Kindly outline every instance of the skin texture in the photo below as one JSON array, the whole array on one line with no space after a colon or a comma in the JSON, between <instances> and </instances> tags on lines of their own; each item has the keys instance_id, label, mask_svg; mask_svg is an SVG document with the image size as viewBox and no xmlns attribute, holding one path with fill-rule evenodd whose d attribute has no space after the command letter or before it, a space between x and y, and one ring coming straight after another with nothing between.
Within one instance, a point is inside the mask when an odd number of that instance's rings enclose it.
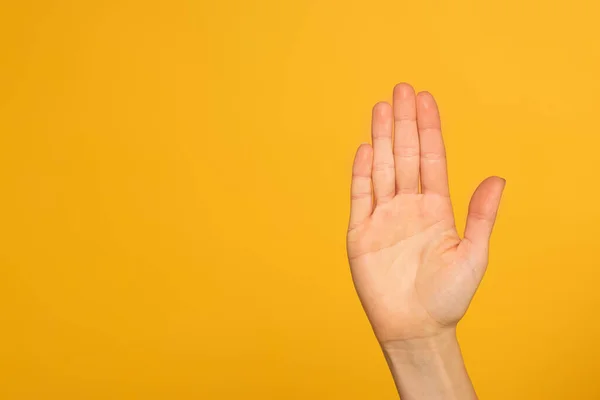
<instances>
[{"instance_id":1,"label":"skin texture","mask_svg":"<svg viewBox=\"0 0 600 400\"><path fill-rule=\"evenodd\" d=\"M432 95L427 92L416 93L410 85L402 82L393 89L393 105L382 101L374 106L372 116L372 144L363 144L357 150L352 172L351 211L347 237L348 256L355 287L375 334L383 349L403 399L456 398L476 398L463 364L455 333L456 325L465 313L487 267L489 241L505 182L501 177L490 177L481 182L472 196L464 235L460 237L456 228L449 193L445 151L438 108ZM419 373L436 376L421 383L433 389L411 387L411 393L406 393L406 387L419 380ZM410 372L403 367L416 365L420 367ZM448 369L464 371L455 377ZM403 385L402 374L412 377Z\"/></svg>"}]
</instances>

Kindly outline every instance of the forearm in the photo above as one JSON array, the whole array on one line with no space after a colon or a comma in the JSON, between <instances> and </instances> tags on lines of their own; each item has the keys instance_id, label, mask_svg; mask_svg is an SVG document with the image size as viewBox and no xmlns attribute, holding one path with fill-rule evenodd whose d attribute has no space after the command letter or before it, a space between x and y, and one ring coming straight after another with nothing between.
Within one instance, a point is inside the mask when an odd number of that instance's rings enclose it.
<instances>
[{"instance_id":1,"label":"forearm","mask_svg":"<svg viewBox=\"0 0 600 400\"><path fill-rule=\"evenodd\" d=\"M442 400L458 399L463 400L478 399L465 368L455 329L450 329L435 337L392 342L382 344L382 348L402 400Z\"/></svg>"}]
</instances>

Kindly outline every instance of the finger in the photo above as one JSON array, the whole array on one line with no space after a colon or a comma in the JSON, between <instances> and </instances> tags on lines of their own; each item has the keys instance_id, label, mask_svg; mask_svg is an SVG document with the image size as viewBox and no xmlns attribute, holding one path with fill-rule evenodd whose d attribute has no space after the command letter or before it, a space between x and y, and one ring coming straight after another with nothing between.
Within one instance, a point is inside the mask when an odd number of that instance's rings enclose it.
<instances>
[{"instance_id":1,"label":"finger","mask_svg":"<svg viewBox=\"0 0 600 400\"><path fill-rule=\"evenodd\" d=\"M373 150L370 144L363 144L357 150L352 171L351 194L351 204L349 230L353 229L364 222L371 214L373 209L373 196L371 180L373 157Z\"/></svg>"},{"instance_id":2,"label":"finger","mask_svg":"<svg viewBox=\"0 0 600 400\"><path fill-rule=\"evenodd\" d=\"M419 187L419 139L416 119L417 115L415 90L409 84L401 83L395 86L393 96L394 132L394 145L393 150L394 156L396 183L396 193L418 193Z\"/></svg>"},{"instance_id":3,"label":"finger","mask_svg":"<svg viewBox=\"0 0 600 400\"><path fill-rule=\"evenodd\" d=\"M505 183L505 179L493 176L486 179L477 187L470 201L464 236L473 250L480 252L482 254L487 254L488 245L496 217Z\"/></svg>"},{"instance_id":4,"label":"finger","mask_svg":"<svg viewBox=\"0 0 600 400\"><path fill-rule=\"evenodd\" d=\"M421 189L423 194L433 193L445 196L449 196L448 180L446 162L445 148L441 132L441 126L439 113L437 105L432 95L427 92L422 92L417 95L417 119L420 147L420 167Z\"/></svg>"},{"instance_id":5,"label":"finger","mask_svg":"<svg viewBox=\"0 0 600 400\"><path fill-rule=\"evenodd\" d=\"M392 199L395 194L395 175L392 145L392 109L389 103L385 102L380 102L375 105L373 109L372 120L373 164L372 176L375 199L378 204L382 204Z\"/></svg>"}]
</instances>

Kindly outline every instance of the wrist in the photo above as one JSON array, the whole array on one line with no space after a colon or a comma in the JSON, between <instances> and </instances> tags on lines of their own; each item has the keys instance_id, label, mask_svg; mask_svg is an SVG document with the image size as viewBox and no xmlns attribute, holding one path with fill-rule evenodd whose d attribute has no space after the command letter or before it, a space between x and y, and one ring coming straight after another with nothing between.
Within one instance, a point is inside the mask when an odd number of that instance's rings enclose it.
<instances>
[{"instance_id":1,"label":"wrist","mask_svg":"<svg viewBox=\"0 0 600 400\"><path fill-rule=\"evenodd\" d=\"M383 342L381 346L392 373L402 399L437 398L452 399L477 399L468 376L457 339L455 327L449 327L438 334L425 337ZM421 394L420 397L414 394Z\"/></svg>"},{"instance_id":2,"label":"wrist","mask_svg":"<svg viewBox=\"0 0 600 400\"><path fill-rule=\"evenodd\" d=\"M449 350L458 346L458 343L455 325L444 329L435 334L422 337L418 337L406 339L390 340L380 343L382 349L386 355L402 360L409 361L420 358L433 358L441 355Z\"/></svg>"}]
</instances>

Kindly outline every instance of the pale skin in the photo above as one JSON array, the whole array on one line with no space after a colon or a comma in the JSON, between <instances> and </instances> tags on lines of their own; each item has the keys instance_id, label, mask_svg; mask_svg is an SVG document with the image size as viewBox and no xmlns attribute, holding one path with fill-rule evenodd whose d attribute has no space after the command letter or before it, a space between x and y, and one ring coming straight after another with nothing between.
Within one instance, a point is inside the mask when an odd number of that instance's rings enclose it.
<instances>
[{"instance_id":1,"label":"pale skin","mask_svg":"<svg viewBox=\"0 0 600 400\"><path fill-rule=\"evenodd\" d=\"M466 371L456 336L456 326L465 313L487 268L489 241L505 183L504 179L492 176L480 183L471 199L464 233L461 238L456 228L449 192L445 148L442 136L439 112L433 96L427 92L416 93L409 84L404 83L394 86L392 104L381 102L374 106L372 116L372 144L363 144L357 150L352 172L351 209L347 240L348 256L355 288L387 360L402 400L457 399L477 399L476 394Z\"/></svg>"}]
</instances>

